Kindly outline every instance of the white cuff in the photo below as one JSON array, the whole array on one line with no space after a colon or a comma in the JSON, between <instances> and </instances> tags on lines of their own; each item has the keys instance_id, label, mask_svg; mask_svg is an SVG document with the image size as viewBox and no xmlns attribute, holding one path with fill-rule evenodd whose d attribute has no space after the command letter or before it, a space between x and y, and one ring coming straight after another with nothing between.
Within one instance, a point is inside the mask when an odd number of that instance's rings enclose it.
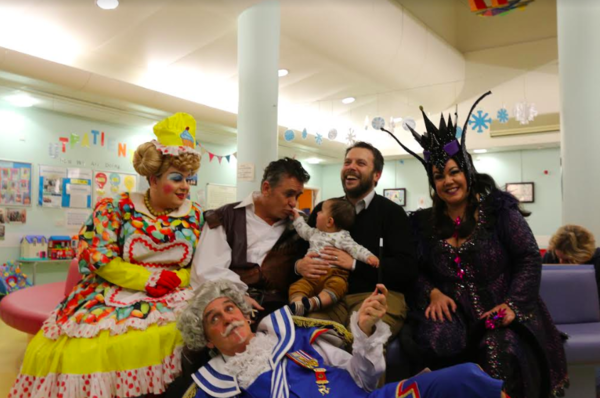
<instances>
[{"instance_id":1,"label":"white cuff","mask_svg":"<svg viewBox=\"0 0 600 398\"><path fill-rule=\"evenodd\" d=\"M351 271L354 271L356 268L357 260L355 259L354 258L352 266Z\"/></svg>"},{"instance_id":2,"label":"white cuff","mask_svg":"<svg viewBox=\"0 0 600 398\"><path fill-rule=\"evenodd\" d=\"M358 324L358 312L354 311L351 317L350 324L351 331L354 337L353 349L353 353L360 355L373 364L376 364L383 356L383 347L391 335L390 327L380 319L376 324L374 333L370 336L367 336L360 328Z\"/></svg>"},{"instance_id":3,"label":"white cuff","mask_svg":"<svg viewBox=\"0 0 600 398\"><path fill-rule=\"evenodd\" d=\"M160 276L162 272L162 270L158 270L160 271L153 271L151 275L148 279L145 285L145 287L155 287Z\"/></svg>"}]
</instances>

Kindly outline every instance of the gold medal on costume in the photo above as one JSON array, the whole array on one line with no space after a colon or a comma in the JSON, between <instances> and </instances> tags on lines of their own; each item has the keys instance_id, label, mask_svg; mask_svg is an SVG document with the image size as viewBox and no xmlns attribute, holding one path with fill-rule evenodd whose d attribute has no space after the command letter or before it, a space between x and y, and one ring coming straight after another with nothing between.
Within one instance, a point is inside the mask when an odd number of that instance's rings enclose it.
<instances>
[{"instance_id":1,"label":"gold medal on costume","mask_svg":"<svg viewBox=\"0 0 600 398\"><path fill-rule=\"evenodd\" d=\"M318 360L312 357L305 352L301 350L297 351L286 354L287 357L297 364L303 367L314 371L315 373L317 387L319 392L323 395L329 394L330 390L326 385L329 383L326 376L326 368L319 368Z\"/></svg>"}]
</instances>

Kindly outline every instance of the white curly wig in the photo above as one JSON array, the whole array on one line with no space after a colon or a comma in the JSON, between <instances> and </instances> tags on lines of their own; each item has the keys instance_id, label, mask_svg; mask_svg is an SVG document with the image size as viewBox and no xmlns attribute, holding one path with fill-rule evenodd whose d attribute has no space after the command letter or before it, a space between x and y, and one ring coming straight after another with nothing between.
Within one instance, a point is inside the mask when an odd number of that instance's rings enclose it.
<instances>
[{"instance_id":1,"label":"white curly wig","mask_svg":"<svg viewBox=\"0 0 600 398\"><path fill-rule=\"evenodd\" d=\"M189 300L188 305L185 310L181 313L177 322L177 326L181 333L185 344L190 350L199 350L204 348L208 342L204 332L203 319L204 311L209 304L216 299L222 297L226 297L232 300L235 305L241 310L244 315L250 316L252 307L245 300L245 293L230 281L223 279L213 281L207 281L198 288L193 298Z\"/></svg>"}]
</instances>

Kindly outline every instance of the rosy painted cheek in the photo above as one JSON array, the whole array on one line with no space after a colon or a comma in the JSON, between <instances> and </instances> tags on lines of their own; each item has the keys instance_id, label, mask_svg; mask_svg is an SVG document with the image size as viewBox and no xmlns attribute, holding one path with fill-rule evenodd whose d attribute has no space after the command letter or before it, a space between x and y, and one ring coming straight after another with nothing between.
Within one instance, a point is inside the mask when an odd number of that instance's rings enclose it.
<instances>
[{"instance_id":1,"label":"rosy painted cheek","mask_svg":"<svg viewBox=\"0 0 600 398\"><path fill-rule=\"evenodd\" d=\"M174 187L170 184L165 184L163 188L163 192L166 194L169 194L173 192L174 191Z\"/></svg>"}]
</instances>

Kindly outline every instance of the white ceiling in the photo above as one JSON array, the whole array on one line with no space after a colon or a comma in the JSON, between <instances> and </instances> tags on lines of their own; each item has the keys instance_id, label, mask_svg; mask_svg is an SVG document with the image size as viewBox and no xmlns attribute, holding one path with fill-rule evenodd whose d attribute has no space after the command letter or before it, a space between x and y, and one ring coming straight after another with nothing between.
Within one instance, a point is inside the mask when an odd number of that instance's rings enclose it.
<instances>
[{"instance_id":1,"label":"white ceiling","mask_svg":"<svg viewBox=\"0 0 600 398\"><path fill-rule=\"evenodd\" d=\"M336 126L341 142L349 126L362 127L366 116L417 116L417 106L423 103L430 112L439 113L492 88L500 88L502 102L525 97L536 100L540 112L558 112L558 78L556 39L556 0L537 0L525 9L502 17L482 18L470 13L467 0L281 0L281 32L280 67L290 69L290 75L280 79L280 125L322 133ZM188 102L209 106L200 115L195 114L204 124L202 140L225 144L235 143L235 117L227 117L237 110L237 17L258 0L124 0L115 11L100 10L92 0L0 0L0 46L145 89L144 93L161 93L183 106ZM11 73L0 73L0 82L6 92L16 89L25 89L46 98L55 110L101 119L133 124L159 119L170 110L168 105L158 106L115 91L92 95L78 88L66 88L33 76L26 68L13 63L10 70L2 65L0 53L0 68ZM291 151L295 148L321 154L327 161L340 158L344 144L327 142L322 148L308 141L281 143ZM390 139L383 137L373 138L369 137L389 155L400 154ZM358 99L353 105L342 105L338 100L352 95ZM551 143L557 141L554 136L541 141Z\"/></svg>"}]
</instances>

